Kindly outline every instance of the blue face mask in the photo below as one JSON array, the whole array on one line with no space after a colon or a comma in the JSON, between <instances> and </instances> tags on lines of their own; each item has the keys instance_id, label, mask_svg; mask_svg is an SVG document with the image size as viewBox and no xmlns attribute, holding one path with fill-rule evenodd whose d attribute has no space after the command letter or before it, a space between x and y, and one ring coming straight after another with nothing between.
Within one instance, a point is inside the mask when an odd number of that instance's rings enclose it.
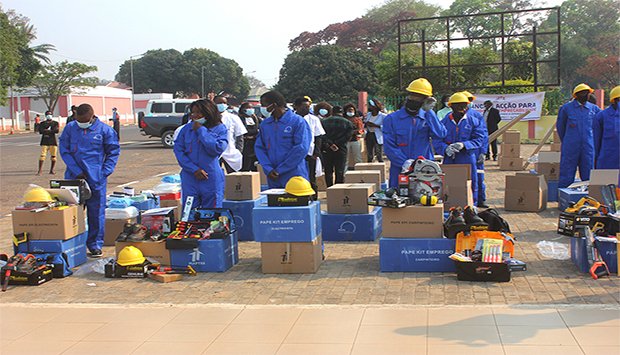
<instances>
[{"instance_id":1,"label":"blue face mask","mask_svg":"<svg viewBox=\"0 0 620 355\"><path fill-rule=\"evenodd\" d=\"M223 113L228 107L228 105L223 103L219 103L218 105L217 103L217 108L220 113Z\"/></svg>"},{"instance_id":2,"label":"blue face mask","mask_svg":"<svg viewBox=\"0 0 620 355\"><path fill-rule=\"evenodd\" d=\"M234 113L234 110L231 108L229 108L225 111L228 111L230 113Z\"/></svg>"},{"instance_id":3,"label":"blue face mask","mask_svg":"<svg viewBox=\"0 0 620 355\"><path fill-rule=\"evenodd\" d=\"M266 118L272 117L271 116L271 112L268 111L267 107L265 107L261 106L260 109L261 114Z\"/></svg>"},{"instance_id":4,"label":"blue face mask","mask_svg":"<svg viewBox=\"0 0 620 355\"><path fill-rule=\"evenodd\" d=\"M372 107L376 106L374 101L373 100L369 100L369 102L370 106L374 106Z\"/></svg>"},{"instance_id":5,"label":"blue face mask","mask_svg":"<svg viewBox=\"0 0 620 355\"><path fill-rule=\"evenodd\" d=\"M246 109L245 112L246 115L249 116L250 116L254 114L254 109Z\"/></svg>"},{"instance_id":6,"label":"blue face mask","mask_svg":"<svg viewBox=\"0 0 620 355\"><path fill-rule=\"evenodd\" d=\"M78 122L76 121L78 126L82 129L87 129L92 126L92 122L85 122L87 123Z\"/></svg>"},{"instance_id":7,"label":"blue face mask","mask_svg":"<svg viewBox=\"0 0 620 355\"><path fill-rule=\"evenodd\" d=\"M198 124L204 125L206 121L206 118L202 117L204 118L195 119L194 121L200 123Z\"/></svg>"},{"instance_id":8,"label":"blue face mask","mask_svg":"<svg viewBox=\"0 0 620 355\"><path fill-rule=\"evenodd\" d=\"M321 108L323 109L319 109L319 114L322 116L327 116L328 112L328 110L326 109Z\"/></svg>"}]
</instances>

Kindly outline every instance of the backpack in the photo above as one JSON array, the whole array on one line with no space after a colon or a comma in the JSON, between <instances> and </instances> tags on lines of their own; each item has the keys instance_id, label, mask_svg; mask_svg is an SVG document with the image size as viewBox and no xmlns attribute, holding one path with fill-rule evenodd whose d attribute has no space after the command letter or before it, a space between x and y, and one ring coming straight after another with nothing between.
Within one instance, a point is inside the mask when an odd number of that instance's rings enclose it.
<instances>
[{"instance_id":1,"label":"backpack","mask_svg":"<svg viewBox=\"0 0 620 355\"><path fill-rule=\"evenodd\" d=\"M488 209L478 213L478 216L484 220L489 226L489 231L494 231L507 233L511 233L511 231L508 222L500 216L497 210L493 208Z\"/></svg>"}]
</instances>

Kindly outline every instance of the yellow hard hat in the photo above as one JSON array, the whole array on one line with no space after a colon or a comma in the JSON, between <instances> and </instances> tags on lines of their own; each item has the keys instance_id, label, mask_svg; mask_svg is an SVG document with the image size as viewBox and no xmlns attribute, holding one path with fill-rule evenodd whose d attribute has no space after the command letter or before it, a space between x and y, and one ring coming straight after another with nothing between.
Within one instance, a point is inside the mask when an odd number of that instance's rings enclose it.
<instances>
[{"instance_id":1,"label":"yellow hard hat","mask_svg":"<svg viewBox=\"0 0 620 355\"><path fill-rule=\"evenodd\" d=\"M594 91L591 87L584 83L581 83L575 87L572 93L572 96L575 97L575 94L578 92L586 90L588 90L590 94L591 93Z\"/></svg>"},{"instance_id":2,"label":"yellow hard hat","mask_svg":"<svg viewBox=\"0 0 620 355\"><path fill-rule=\"evenodd\" d=\"M50 193L41 187L33 187L28 190L24 195L24 201L27 202L49 203L54 201Z\"/></svg>"},{"instance_id":3,"label":"yellow hard hat","mask_svg":"<svg viewBox=\"0 0 620 355\"><path fill-rule=\"evenodd\" d=\"M307 101L311 104L312 103L312 99L308 96L307 95L303 97L307 100L309 100Z\"/></svg>"},{"instance_id":4,"label":"yellow hard hat","mask_svg":"<svg viewBox=\"0 0 620 355\"><path fill-rule=\"evenodd\" d=\"M414 93L418 93L427 96L431 96L433 95L432 90L432 86L430 82L426 79L424 78L419 78L417 79L412 81L406 89L406 91Z\"/></svg>"},{"instance_id":5,"label":"yellow hard hat","mask_svg":"<svg viewBox=\"0 0 620 355\"><path fill-rule=\"evenodd\" d=\"M305 196L314 195L315 193L310 184L308 180L307 180L301 176L293 176L287 183L285 187L285 191L291 195L300 196Z\"/></svg>"},{"instance_id":6,"label":"yellow hard hat","mask_svg":"<svg viewBox=\"0 0 620 355\"><path fill-rule=\"evenodd\" d=\"M457 92L450 97L448 102L448 106L450 106L455 103L469 103L469 99L468 98L465 94L461 92Z\"/></svg>"},{"instance_id":7,"label":"yellow hard hat","mask_svg":"<svg viewBox=\"0 0 620 355\"><path fill-rule=\"evenodd\" d=\"M467 91L462 91L463 95L464 93L465 95L469 100L471 98L472 101L476 99L476 97L474 95Z\"/></svg>"},{"instance_id":8,"label":"yellow hard hat","mask_svg":"<svg viewBox=\"0 0 620 355\"><path fill-rule=\"evenodd\" d=\"M617 98L620 98L620 85L613 88L610 93L610 101L612 101Z\"/></svg>"},{"instance_id":9,"label":"yellow hard hat","mask_svg":"<svg viewBox=\"0 0 620 355\"><path fill-rule=\"evenodd\" d=\"M126 246L118 253L117 263L122 266L136 265L141 264L145 261L143 254L140 249L139 249L134 246Z\"/></svg>"}]
</instances>

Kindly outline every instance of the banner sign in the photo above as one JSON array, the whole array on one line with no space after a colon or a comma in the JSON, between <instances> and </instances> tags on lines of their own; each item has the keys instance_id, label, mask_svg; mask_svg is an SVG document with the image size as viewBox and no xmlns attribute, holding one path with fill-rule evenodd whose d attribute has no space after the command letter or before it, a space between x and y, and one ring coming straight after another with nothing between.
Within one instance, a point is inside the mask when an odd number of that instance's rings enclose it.
<instances>
[{"instance_id":1,"label":"banner sign","mask_svg":"<svg viewBox=\"0 0 620 355\"><path fill-rule=\"evenodd\" d=\"M531 112L521 121L540 120L542 113L542 107L544 100L545 92L538 92L534 93L512 94L474 94L476 97L472 104L472 108L482 113L485 111L484 102L488 100L492 102L494 108L498 109L502 120L509 121L515 118L529 109Z\"/></svg>"}]
</instances>

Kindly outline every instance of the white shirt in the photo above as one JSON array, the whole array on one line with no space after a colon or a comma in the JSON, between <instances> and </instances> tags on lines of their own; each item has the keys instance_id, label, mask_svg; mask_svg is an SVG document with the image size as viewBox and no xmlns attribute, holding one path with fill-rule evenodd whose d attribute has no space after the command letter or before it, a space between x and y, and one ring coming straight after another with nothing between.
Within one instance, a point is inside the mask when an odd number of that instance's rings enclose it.
<instances>
[{"instance_id":1,"label":"white shirt","mask_svg":"<svg viewBox=\"0 0 620 355\"><path fill-rule=\"evenodd\" d=\"M308 114L303 117L309 125L313 138L319 136L325 135L326 133L323 128L319 118L312 114ZM307 155L313 155L314 150L315 146L314 139L311 139L309 151Z\"/></svg>"},{"instance_id":2,"label":"white shirt","mask_svg":"<svg viewBox=\"0 0 620 355\"><path fill-rule=\"evenodd\" d=\"M222 123L227 127L228 133L228 146L221 156L235 171L239 171L242 166L242 153L235 147L235 138L247 133L247 130L238 116L226 111L222 113Z\"/></svg>"},{"instance_id":3,"label":"white shirt","mask_svg":"<svg viewBox=\"0 0 620 355\"><path fill-rule=\"evenodd\" d=\"M383 144L383 140L382 127L384 118L387 116L385 113L380 111L377 115L378 116L373 116L371 112L368 112L366 118L365 122L371 122L375 124L380 126L379 128L375 127L368 127L367 130L369 132L373 132L375 135L378 144Z\"/></svg>"}]
</instances>

